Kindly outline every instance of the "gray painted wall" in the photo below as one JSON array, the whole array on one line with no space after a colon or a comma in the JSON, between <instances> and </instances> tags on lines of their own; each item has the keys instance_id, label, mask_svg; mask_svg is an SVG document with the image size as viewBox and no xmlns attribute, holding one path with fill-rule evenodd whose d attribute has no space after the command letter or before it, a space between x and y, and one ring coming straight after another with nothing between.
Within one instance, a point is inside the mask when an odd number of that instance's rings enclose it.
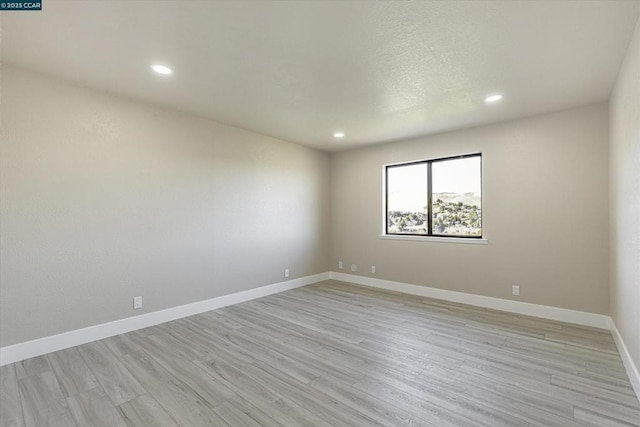
<instances>
[{"instance_id":1,"label":"gray painted wall","mask_svg":"<svg viewBox=\"0 0 640 427\"><path fill-rule=\"evenodd\" d=\"M2 75L2 135L0 151L0 347L16 343L282 281L284 268L290 268L293 278L335 269L337 260L360 265L360 275L509 299L511 284L522 285L519 301L609 314L608 107L602 104L509 122L333 154L327 154L232 127L97 92L4 64ZM484 154L484 229L489 245L474 245L378 240L382 225L382 169L384 164L479 151ZM612 234L612 313L631 350L638 356L637 307L640 303L637 260L640 246L628 230L639 230L627 205L626 187L638 181L637 107L624 95L639 88L631 76L638 70L638 55L628 56L612 104L611 216ZM131 297L143 294L145 309L133 312ZM370 265L377 265L377 275L369 274Z\"/></svg>"},{"instance_id":2,"label":"gray painted wall","mask_svg":"<svg viewBox=\"0 0 640 427\"><path fill-rule=\"evenodd\" d=\"M640 20L639 20L613 92L610 104L611 120L610 155L610 256L611 274L610 279L611 315L637 368L640 369Z\"/></svg>"},{"instance_id":3,"label":"gray painted wall","mask_svg":"<svg viewBox=\"0 0 640 427\"><path fill-rule=\"evenodd\" d=\"M331 258L334 270L339 260L344 262L346 274L351 272L347 267L354 263L359 267L357 274L413 284L603 314L608 314L608 106L602 104L487 126L339 153L332 157L332 241ZM384 164L443 157L474 152L483 153L483 209L484 231L489 245L475 245L417 241L382 240L377 237L382 231L383 201L382 177ZM521 285L521 297L511 297L511 284ZM377 265L377 274L370 274L370 265Z\"/></svg>"},{"instance_id":4,"label":"gray painted wall","mask_svg":"<svg viewBox=\"0 0 640 427\"><path fill-rule=\"evenodd\" d=\"M0 347L37 338L283 281L283 269L290 268L292 278L328 271L329 168L329 155L310 149L196 117L168 111L75 86L4 64L2 70L2 136L0 150ZM144 310L132 311L132 296L144 296Z\"/></svg>"}]
</instances>

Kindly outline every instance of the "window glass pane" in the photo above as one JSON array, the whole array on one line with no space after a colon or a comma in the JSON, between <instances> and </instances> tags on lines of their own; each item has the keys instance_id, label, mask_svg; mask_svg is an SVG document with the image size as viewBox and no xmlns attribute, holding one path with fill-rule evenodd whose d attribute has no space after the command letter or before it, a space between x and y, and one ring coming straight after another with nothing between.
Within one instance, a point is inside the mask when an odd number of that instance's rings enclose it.
<instances>
[{"instance_id":1,"label":"window glass pane","mask_svg":"<svg viewBox=\"0 0 640 427\"><path fill-rule=\"evenodd\" d=\"M427 234L427 164L416 164L404 166L388 167L387 172L388 209L387 216L387 233L418 234Z\"/></svg>"},{"instance_id":2,"label":"window glass pane","mask_svg":"<svg viewBox=\"0 0 640 427\"><path fill-rule=\"evenodd\" d=\"M432 162L432 226L434 235L469 235L482 236L481 219L481 156L467 158Z\"/></svg>"}]
</instances>

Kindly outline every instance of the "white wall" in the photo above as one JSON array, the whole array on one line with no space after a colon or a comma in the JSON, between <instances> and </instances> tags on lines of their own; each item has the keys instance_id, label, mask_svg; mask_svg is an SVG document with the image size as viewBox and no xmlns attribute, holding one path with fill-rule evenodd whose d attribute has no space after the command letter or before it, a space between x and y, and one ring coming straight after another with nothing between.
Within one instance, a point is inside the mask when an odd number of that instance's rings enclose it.
<instances>
[{"instance_id":1,"label":"white wall","mask_svg":"<svg viewBox=\"0 0 640 427\"><path fill-rule=\"evenodd\" d=\"M610 106L611 133L610 138L610 220L610 295L611 315L626 345L635 366L640 370L640 20L639 20L611 97Z\"/></svg>"},{"instance_id":2,"label":"white wall","mask_svg":"<svg viewBox=\"0 0 640 427\"><path fill-rule=\"evenodd\" d=\"M603 314L608 314L608 111L606 103L519 120L338 153L332 157L332 229L331 258L334 271L338 260L344 261L346 274L352 262L359 266L358 275L475 294ZM378 239L382 226L382 174L384 164L443 157L476 152L483 153L483 209L484 231L489 245L476 245ZM511 284L521 285L521 297L511 297ZM370 265L377 265L377 274L370 274Z\"/></svg>"},{"instance_id":3,"label":"white wall","mask_svg":"<svg viewBox=\"0 0 640 427\"><path fill-rule=\"evenodd\" d=\"M2 71L2 134L0 153L0 347L71 330L283 281L283 268L291 268L291 278L328 271L329 155L207 120L149 106L72 85L4 64ZM132 311L132 296L144 296L144 310Z\"/></svg>"},{"instance_id":4,"label":"white wall","mask_svg":"<svg viewBox=\"0 0 640 427\"><path fill-rule=\"evenodd\" d=\"M0 154L0 347L7 345L282 281L282 269L289 267L294 278L334 269L338 259L361 266L357 274L370 276L369 265L376 264L378 278L604 314L609 314L608 181L608 111L606 103L520 120L333 154L326 154L200 118L161 109L62 82L4 64L2 72L2 128ZM482 151L484 166L484 232L489 241L487 246L379 240L382 223L382 170L383 164ZM638 202L638 106L637 102L638 30L611 103L611 311L638 363L639 250L637 214ZM144 295L144 311L131 311L131 297ZM522 297L511 297L510 284L522 285Z\"/></svg>"}]
</instances>

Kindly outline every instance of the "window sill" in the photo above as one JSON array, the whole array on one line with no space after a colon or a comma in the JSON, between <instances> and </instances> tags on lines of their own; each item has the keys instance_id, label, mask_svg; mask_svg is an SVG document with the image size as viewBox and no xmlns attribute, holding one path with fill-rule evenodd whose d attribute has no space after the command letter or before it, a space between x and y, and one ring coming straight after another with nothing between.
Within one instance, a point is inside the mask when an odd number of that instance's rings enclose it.
<instances>
[{"instance_id":1,"label":"window sill","mask_svg":"<svg viewBox=\"0 0 640 427\"><path fill-rule=\"evenodd\" d=\"M481 245L487 245L489 241L485 238L462 238L450 237L422 236L400 235L395 235L381 234L377 237L380 239L387 240L395 240L418 241L434 242L447 243L462 244Z\"/></svg>"}]
</instances>

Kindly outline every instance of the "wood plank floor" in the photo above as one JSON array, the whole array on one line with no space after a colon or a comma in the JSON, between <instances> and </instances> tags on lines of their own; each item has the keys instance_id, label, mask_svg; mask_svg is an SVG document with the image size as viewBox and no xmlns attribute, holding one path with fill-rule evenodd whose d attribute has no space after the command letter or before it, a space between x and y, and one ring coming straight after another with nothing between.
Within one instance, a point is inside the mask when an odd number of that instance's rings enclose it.
<instances>
[{"instance_id":1,"label":"wood plank floor","mask_svg":"<svg viewBox=\"0 0 640 427\"><path fill-rule=\"evenodd\" d=\"M640 409L609 331L600 330L344 284L328 281L12 364L0 368L0 426L360 426L640 426Z\"/></svg>"}]
</instances>

